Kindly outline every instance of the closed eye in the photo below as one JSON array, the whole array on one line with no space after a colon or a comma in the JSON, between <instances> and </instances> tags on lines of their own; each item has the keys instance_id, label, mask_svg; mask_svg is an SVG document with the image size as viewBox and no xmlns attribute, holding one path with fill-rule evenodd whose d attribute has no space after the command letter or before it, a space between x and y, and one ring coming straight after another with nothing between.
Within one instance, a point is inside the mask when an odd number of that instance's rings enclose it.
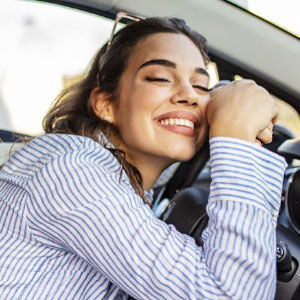
<instances>
[{"instance_id":1,"label":"closed eye","mask_svg":"<svg viewBox=\"0 0 300 300\"><path fill-rule=\"evenodd\" d=\"M212 89L210 89L200 85L193 85L193 87L202 91L207 92L211 92Z\"/></svg>"},{"instance_id":2,"label":"closed eye","mask_svg":"<svg viewBox=\"0 0 300 300\"><path fill-rule=\"evenodd\" d=\"M146 75L145 80L152 82L170 82L170 80L166 78L160 77L153 77L147 76Z\"/></svg>"},{"instance_id":3,"label":"closed eye","mask_svg":"<svg viewBox=\"0 0 300 300\"><path fill-rule=\"evenodd\" d=\"M146 77L145 75L145 80L152 82L172 82L168 79L163 77L151 77L147 75ZM213 90L200 85L193 85L193 87L200 90L200 91L207 92L211 92L209 91Z\"/></svg>"}]
</instances>

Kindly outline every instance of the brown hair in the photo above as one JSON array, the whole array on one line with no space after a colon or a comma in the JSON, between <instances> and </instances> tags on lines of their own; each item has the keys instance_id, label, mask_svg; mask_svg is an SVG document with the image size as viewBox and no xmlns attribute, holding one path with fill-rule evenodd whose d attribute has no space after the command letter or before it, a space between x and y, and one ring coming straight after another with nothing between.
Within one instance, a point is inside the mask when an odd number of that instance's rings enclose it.
<instances>
[{"instance_id":1,"label":"brown hair","mask_svg":"<svg viewBox=\"0 0 300 300\"><path fill-rule=\"evenodd\" d=\"M149 18L128 25L118 32L113 38L111 45L107 51L107 43L102 47L96 55L92 62L89 70L86 75L81 81L66 89L56 98L52 106L43 119L43 127L46 133L63 133L74 134L89 137L98 142L102 132L110 141L114 135L118 135L118 129L112 124L97 117L92 108L90 97L91 92L95 87L99 86L101 91L107 92L112 95L109 101L117 101L117 92L121 76L126 68L130 56L138 42L155 33L175 33L183 34L189 38L197 46L203 57L206 64L209 60L207 53L206 39L197 32L191 29L183 20L174 18ZM144 194L141 174L138 169L127 161L125 153L118 149L103 146L110 150L117 159L128 176L133 187L136 193L142 197L145 202L149 203Z\"/></svg>"}]
</instances>

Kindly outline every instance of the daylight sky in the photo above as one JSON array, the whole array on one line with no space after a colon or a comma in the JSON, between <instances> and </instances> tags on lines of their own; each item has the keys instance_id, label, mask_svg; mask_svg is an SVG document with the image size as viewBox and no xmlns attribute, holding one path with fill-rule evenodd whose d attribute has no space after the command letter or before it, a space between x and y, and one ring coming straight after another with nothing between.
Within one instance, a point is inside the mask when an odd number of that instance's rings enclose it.
<instances>
[{"instance_id":1,"label":"daylight sky","mask_svg":"<svg viewBox=\"0 0 300 300\"><path fill-rule=\"evenodd\" d=\"M299 15L300 9L300 0L247 0L248 9L258 15L262 16L267 19L284 28L285 28L294 33L300 38L300 19Z\"/></svg>"}]
</instances>

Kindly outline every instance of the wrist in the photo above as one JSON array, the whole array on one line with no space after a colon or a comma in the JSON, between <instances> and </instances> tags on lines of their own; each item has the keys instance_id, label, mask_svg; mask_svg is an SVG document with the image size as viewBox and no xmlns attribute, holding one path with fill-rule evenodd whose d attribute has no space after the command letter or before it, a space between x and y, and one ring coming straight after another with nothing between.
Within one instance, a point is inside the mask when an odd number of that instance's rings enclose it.
<instances>
[{"instance_id":1,"label":"wrist","mask_svg":"<svg viewBox=\"0 0 300 300\"><path fill-rule=\"evenodd\" d=\"M217 126L217 128L215 127L211 127L209 131L209 138L218 137L228 137L235 138L255 143L256 137L251 131L246 128L241 128L237 127L229 128L226 126Z\"/></svg>"}]
</instances>

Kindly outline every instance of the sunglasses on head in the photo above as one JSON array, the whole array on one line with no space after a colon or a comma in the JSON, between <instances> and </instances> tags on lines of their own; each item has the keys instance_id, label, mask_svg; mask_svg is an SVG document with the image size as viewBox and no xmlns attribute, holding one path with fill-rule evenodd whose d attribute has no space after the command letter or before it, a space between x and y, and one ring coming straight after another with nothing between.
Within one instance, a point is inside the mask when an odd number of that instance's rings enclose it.
<instances>
[{"instance_id":1,"label":"sunglasses on head","mask_svg":"<svg viewBox=\"0 0 300 300\"><path fill-rule=\"evenodd\" d=\"M132 21L137 22L144 19L144 17L139 16L131 14L124 12L118 12L116 16L112 30L110 37L110 38L107 44L107 48L106 51L108 51L113 40L113 38L115 34L116 28L118 23L123 19L131 20Z\"/></svg>"}]
</instances>

